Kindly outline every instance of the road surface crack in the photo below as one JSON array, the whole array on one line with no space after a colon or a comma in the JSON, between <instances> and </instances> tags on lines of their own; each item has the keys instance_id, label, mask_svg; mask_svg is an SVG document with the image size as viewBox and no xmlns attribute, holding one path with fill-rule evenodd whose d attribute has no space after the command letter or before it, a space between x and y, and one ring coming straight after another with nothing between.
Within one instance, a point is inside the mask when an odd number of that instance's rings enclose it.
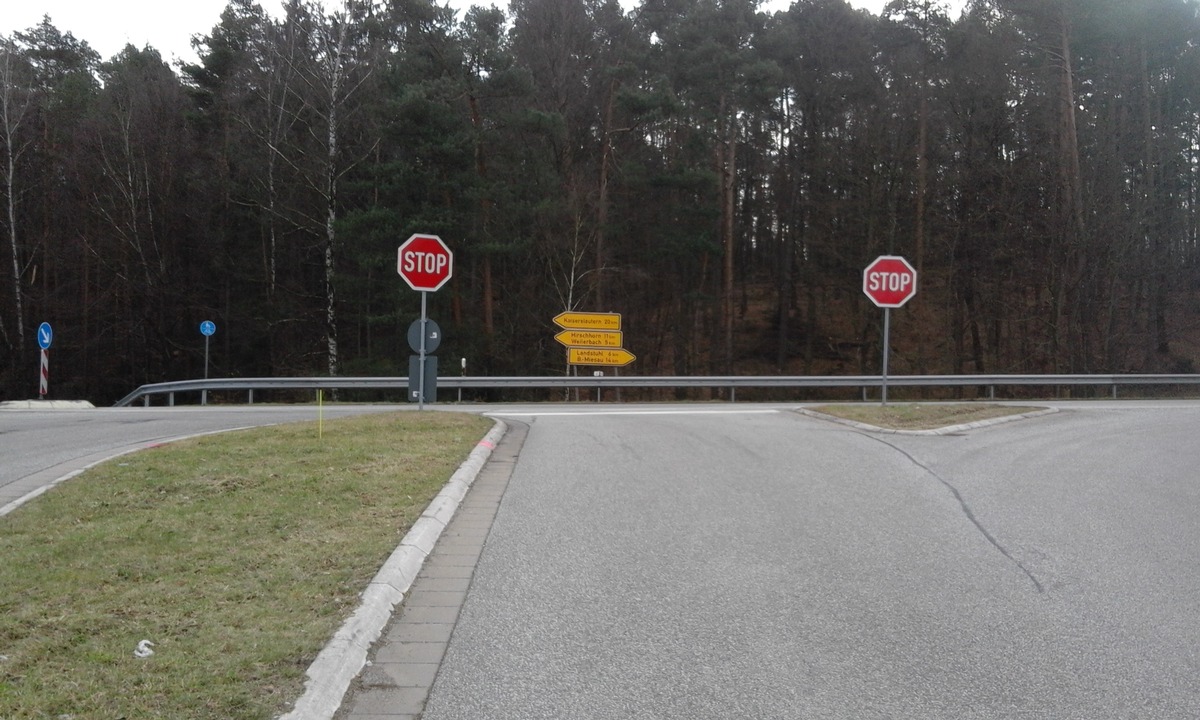
<instances>
[{"instance_id":1,"label":"road surface crack","mask_svg":"<svg viewBox=\"0 0 1200 720\"><path fill-rule=\"evenodd\" d=\"M934 478L948 490L959 504L964 515L987 541L1006 558L1016 566L1032 583L1039 594L1045 594L1045 588L1030 570L1001 543L996 539L976 516L958 489L934 470L917 459L913 455L901 448L873 435L864 434L864 436L881 443L903 455L911 462Z\"/></svg>"}]
</instances>

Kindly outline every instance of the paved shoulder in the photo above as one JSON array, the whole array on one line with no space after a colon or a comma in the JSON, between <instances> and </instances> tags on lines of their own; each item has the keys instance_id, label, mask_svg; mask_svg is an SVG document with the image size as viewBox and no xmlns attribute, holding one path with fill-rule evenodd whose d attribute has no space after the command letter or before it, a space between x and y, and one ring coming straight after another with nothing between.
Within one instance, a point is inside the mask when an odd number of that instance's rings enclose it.
<instances>
[{"instance_id":1,"label":"paved shoulder","mask_svg":"<svg viewBox=\"0 0 1200 720\"><path fill-rule=\"evenodd\" d=\"M473 574L528 430L526 424L509 421L506 432L497 444L426 561L408 589L402 605L371 650L367 663L341 700L337 717L346 720L414 720L420 716L466 597Z\"/></svg>"}]
</instances>

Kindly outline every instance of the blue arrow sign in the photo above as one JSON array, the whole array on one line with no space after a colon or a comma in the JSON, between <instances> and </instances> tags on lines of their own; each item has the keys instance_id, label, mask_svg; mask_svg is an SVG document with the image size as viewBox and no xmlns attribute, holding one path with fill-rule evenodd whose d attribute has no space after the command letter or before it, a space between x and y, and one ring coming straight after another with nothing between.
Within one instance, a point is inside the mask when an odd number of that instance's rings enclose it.
<instances>
[{"instance_id":1,"label":"blue arrow sign","mask_svg":"<svg viewBox=\"0 0 1200 720\"><path fill-rule=\"evenodd\" d=\"M50 348L53 337L53 332L49 323L43 321L40 325L37 332L39 345L41 349L45 350Z\"/></svg>"},{"instance_id":2,"label":"blue arrow sign","mask_svg":"<svg viewBox=\"0 0 1200 720\"><path fill-rule=\"evenodd\" d=\"M214 322L206 320L200 323L200 330L201 334L207 337L215 334L216 330L216 326Z\"/></svg>"}]
</instances>

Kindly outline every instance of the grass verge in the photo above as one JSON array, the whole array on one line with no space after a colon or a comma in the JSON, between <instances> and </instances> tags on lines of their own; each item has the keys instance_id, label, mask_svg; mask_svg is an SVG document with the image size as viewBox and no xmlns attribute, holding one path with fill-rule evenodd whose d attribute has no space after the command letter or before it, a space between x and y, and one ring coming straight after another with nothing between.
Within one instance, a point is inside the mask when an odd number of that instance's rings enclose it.
<instances>
[{"instance_id":1,"label":"grass verge","mask_svg":"<svg viewBox=\"0 0 1200 720\"><path fill-rule=\"evenodd\" d=\"M123 457L89 471L0 520L0 720L24 718L97 719L178 718L222 720L272 718L287 710L303 690L304 670L357 604L360 592L458 466L493 423L484 417L436 412L371 415L326 422L320 439L315 423L272 427L194 439ZM140 660L133 654L141 640L152 640L154 655Z\"/></svg>"},{"instance_id":2,"label":"grass verge","mask_svg":"<svg viewBox=\"0 0 1200 720\"><path fill-rule=\"evenodd\" d=\"M1037 408L1004 406L984 403L933 403L929 404L891 404L886 406L865 404L839 405L829 405L810 408L814 411L887 429L902 430L928 430L1029 412Z\"/></svg>"}]
</instances>

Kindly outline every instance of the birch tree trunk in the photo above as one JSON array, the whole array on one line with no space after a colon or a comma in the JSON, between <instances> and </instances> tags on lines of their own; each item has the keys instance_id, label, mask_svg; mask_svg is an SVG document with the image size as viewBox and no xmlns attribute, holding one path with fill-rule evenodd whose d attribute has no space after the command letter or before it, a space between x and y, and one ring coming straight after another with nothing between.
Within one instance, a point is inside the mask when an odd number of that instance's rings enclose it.
<instances>
[{"instance_id":1,"label":"birch tree trunk","mask_svg":"<svg viewBox=\"0 0 1200 720\"><path fill-rule=\"evenodd\" d=\"M354 43L363 41L360 22L370 11L369 5L348 0L341 11L321 18L321 23L315 29L312 61L297 72L303 87L299 99L320 120L310 129L321 150L320 160L309 176L309 183L323 205L322 217L310 220L321 227L323 251L324 314L326 339L325 348L327 371L332 376L338 374L340 367L336 281L340 241L337 235L339 179L356 164L343 158L343 125L353 110L349 102L370 74L368 63L361 55L356 58ZM324 133L318 136L318 128L323 124Z\"/></svg>"},{"instance_id":2,"label":"birch tree trunk","mask_svg":"<svg viewBox=\"0 0 1200 720\"><path fill-rule=\"evenodd\" d=\"M14 65L16 51L11 41L4 40L0 48L0 133L3 137L4 153L3 178L5 189L5 204L11 262L14 309L13 325L16 337L16 351L23 352L25 345L24 320L24 302L21 280L22 275L20 246L16 211L17 203L17 163L27 145L19 136L21 125L29 106L31 94L28 88L20 88ZM9 336L4 317L0 313L0 338L11 347L13 343Z\"/></svg>"}]
</instances>

